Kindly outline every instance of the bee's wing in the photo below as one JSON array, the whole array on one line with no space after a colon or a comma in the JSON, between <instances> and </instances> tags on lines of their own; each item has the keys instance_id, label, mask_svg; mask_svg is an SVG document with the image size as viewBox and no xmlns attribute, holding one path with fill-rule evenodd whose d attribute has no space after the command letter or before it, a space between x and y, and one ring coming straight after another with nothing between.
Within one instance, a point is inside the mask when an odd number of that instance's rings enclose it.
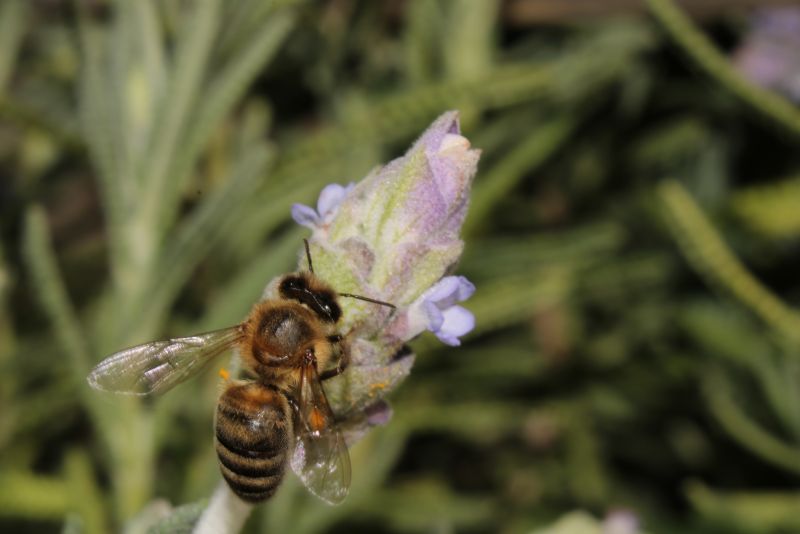
<instances>
[{"instance_id":1,"label":"bee's wing","mask_svg":"<svg viewBox=\"0 0 800 534\"><path fill-rule=\"evenodd\" d=\"M327 400L314 364L308 364L301 370L300 393L297 405L293 405L295 410L295 421L294 425L295 445L291 462L292 468L309 490L315 495L330 504L337 504L343 501L349 490L351 477L349 453L343 438L336 427L333 414Z\"/></svg>"},{"instance_id":2,"label":"bee's wing","mask_svg":"<svg viewBox=\"0 0 800 534\"><path fill-rule=\"evenodd\" d=\"M110 356L102 361L92 370L87 379L92 387L99 390L125 394L140 395L156 394L164 392L201 371L213 359L235 345L243 336L240 326L228 328L187 337L151 342L125 349Z\"/></svg>"}]
</instances>

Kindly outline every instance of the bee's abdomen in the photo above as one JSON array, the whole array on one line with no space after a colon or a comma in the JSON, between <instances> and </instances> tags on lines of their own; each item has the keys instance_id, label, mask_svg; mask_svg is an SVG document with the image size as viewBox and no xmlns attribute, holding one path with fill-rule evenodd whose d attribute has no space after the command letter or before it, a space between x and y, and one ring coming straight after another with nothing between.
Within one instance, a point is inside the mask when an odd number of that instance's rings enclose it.
<instances>
[{"instance_id":1,"label":"bee's abdomen","mask_svg":"<svg viewBox=\"0 0 800 534\"><path fill-rule=\"evenodd\" d=\"M288 459L290 433L287 401L282 394L261 384L253 383L230 387L220 398L217 409L215 427L215 445L219 460L221 472L232 491L245 501L260 502L272 496L282 480Z\"/></svg>"}]
</instances>

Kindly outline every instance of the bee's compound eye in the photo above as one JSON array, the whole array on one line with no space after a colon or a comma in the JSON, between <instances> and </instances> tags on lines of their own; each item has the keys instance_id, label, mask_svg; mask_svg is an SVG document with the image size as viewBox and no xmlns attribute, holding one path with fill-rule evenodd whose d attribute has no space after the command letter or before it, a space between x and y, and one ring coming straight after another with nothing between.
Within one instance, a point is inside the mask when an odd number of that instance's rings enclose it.
<instances>
[{"instance_id":1,"label":"bee's compound eye","mask_svg":"<svg viewBox=\"0 0 800 534\"><path fill-rule=\"evenodd\" d=\"M334 323L338 322L341 316L341 310L335 302L329 300L323 303L323 309L325 313L330 319Z\"/></svg>"},{"instance_id":2,"label":"bee's compound eye","mask_svg":"<svg viewBox=\"0 0 800 534\"><path fill-rule=\"evenodd\" d=\"M289 296L289 294L293 294L304 290L305 286L304 282L300 279L296 277L287 277L281 282L280 286L280 290L285 296Z\"/></svg>"}]
</instances>

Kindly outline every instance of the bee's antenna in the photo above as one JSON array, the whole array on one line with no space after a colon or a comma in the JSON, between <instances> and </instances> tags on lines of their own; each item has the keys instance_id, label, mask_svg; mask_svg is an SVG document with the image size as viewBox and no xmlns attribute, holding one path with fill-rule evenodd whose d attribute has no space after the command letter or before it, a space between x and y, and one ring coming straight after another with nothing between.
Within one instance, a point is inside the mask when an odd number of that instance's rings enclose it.
<instances>
[{"instance_id":1,"label":"bee's antenna","mask_svg":"<svg viewBox=\"0 0 800 534\"><path fill-rule=\"evenodd\" d=\"M304 238L303 240L305 248L308 263L308 267L309 271L313 274L314 273L312 261L309 244L308 240Z\"/></svg>"},{"instance_id":2,"label":"bee's antenna","mask_svg":"<svg viewBox=\"0 0 800 534\"><path fill-rule=\"evenodd\" d=\"M347 293L339 293L339 296L353 298L365 301L384 306L389 307L393 309L397 309L395 305L387 302L359 295Z\"/></svg>"},{"instance_id":3,"label":"bee's antenna","mask_svg":"<svg viewBox=\"0 0 800 534\"><path fill-rule=\"evenodd\" d=\"M339 293L339 296L352 298L384 306L391 308L390 318L393 316L397 309L395 305L388 302L383 301L359 295L347 293Z\"/></svg>"},{"instance_id":4,"label":"bee's antenna","mask_svg":"<svg viewBox=\"0 0 800 534\"><path fill-rule=\"evenodd\" d=\"M347 293L339 293L339 296L352 298L388 307L392 309L390 317L396 312L397 307L393 304L383 301L359 295ZM309 243L307 239L303 238L309 270L313 275L314 272Z\"/></svg>"}]
</instances>

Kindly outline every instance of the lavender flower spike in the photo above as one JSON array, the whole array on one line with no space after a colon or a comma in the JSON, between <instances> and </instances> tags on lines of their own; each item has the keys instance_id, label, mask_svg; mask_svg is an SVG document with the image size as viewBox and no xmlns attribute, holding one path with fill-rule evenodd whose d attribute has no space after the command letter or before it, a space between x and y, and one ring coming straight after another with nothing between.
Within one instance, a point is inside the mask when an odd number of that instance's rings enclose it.
<instances>
[{"instance_id":1,"label":"lavender flower spike","mask_svg":"<svg viewBox=\"0 0 800 534\"><path fill-rule=\"evenodd\" d=\"M349 332L351 363L348 371L324 384L328 397L338 416L349 420L355 428L382 419L373 415L384 396L401 382L410 371L414 359L404 344L428 328L445 344L459 345L459 338L474 328L474 315L456 303L468 299L476 288L463 276L448 276L460 257L464 246L459 234L467 211L470 189L480 155L460 133L457 111L450 111L439 117L403 156L374 171L355 186L328 185L323 191L316 209L296 204L291 211L295 221L312 229L310 244L316 274L341 293L351 293L394 304L397 308L393 313L388 307L350 298L339 299L343 308L342 331ZM274 295L275 282L266 288L266 296ZM305 255L301 253L299 267L306 268ZM360 433L348 434L349 440L357 439Z\"/></svg>"}]
</instances>

